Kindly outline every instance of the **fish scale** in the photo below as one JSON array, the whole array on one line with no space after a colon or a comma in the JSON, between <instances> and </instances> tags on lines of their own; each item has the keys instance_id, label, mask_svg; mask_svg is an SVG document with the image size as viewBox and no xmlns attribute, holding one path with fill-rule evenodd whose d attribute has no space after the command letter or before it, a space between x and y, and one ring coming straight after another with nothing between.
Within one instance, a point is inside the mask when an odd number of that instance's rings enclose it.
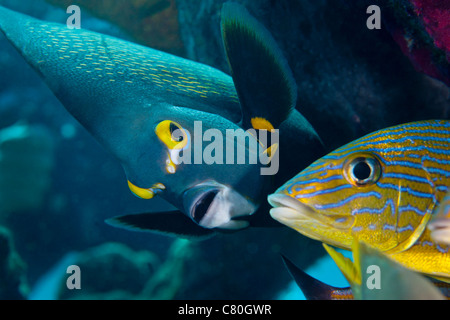
<instances>
[{"instance_id":1,"label":"fish scale","mask_svg":"<svg viewBox=\"0 0 450 320\"><path fill-rule=\"evenodd\" d=\"M276 194L284 194L294 198L314 211L314 218L284 220L272 215L276 219L308 236L349 250L355 237L383 251L400 263L418 271L438 276L450 277L450 260L449 247L432 241L429 230L425 228L432 215L433 211L449 190L450 182L450 120L434 120L406 124L378 131L350 143L318 160L277 190ZM379 181L368 186L356 186L350 183L344 173L347 160L360 155L371 155L377 159L381 168Z\"/></svg>"},{"instance_id":2,"label":"fish scale","mask_svg":"<svg viewBox=\"0 0 450 320\"><path fill-rule=\"evenodd\" d=\"M161 65L162 57L163 53L153 50L152 55L148 54L149 49L145 47L145 53L142 47L136 45L134 48L124 48L120 42L109 39L107 41L107 50L104 49L105 40L102 35L93 33L85 34L76 30L62 29L59 25L55 26L43 24L39 28L50 28L45 32L51 41L43 41L48 47L58 49L57 52L69 54L58 57L62 60L67 59L76 59L79 63L74 65L76 69L81 69L93 74L91 80L94 80L100 77L109 76L112 80L115 74L113 72L107 73L103 71L108 70L105 66L107 62L111 62L110 66L121 65L129 71L135 71L128 74L128 77L123 79L124 82L133 83L133 81L150 82L146 85L155 85L161 88L185 91L206 99L208 95L213 94L220 95L227 94L232 101L237 102L233 84L229 82L215 83L213 84L209 75L210 69L201 70L201 67L197 67L200 72L193 78L197 81L188 81L178 75L187 74L184 70L173 66L169 63L166 65ZM36 29L34 23L28 22L28 32L35 33ZM147 67L158 73L151 74L155 76L151 79L146 76L149 74ZM95 60L101 62L93 62L92 56L100 56ZM87 52L84 56L84 64L82 57L81 52ZM215 88L217 87L221 88L219 93ZM44 58L41 63L47 62ZM92 69L97 72L92 73ZM198 85L202 83L202 88ZM185 73L178 72L183 70Z\"/></svg>"}]
</instances>

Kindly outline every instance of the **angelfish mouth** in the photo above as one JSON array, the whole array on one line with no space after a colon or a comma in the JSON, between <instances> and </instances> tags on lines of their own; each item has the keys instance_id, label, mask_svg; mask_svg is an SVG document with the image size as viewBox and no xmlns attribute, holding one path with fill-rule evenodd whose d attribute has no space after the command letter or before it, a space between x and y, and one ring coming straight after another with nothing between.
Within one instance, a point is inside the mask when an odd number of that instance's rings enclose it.
<instances>
[{"instance_id":1,"label":"angelfish mouth","mask_svg":"<svg viewBox=\"0 0 450 320\"><path fill-rule=\"evenodd\" d=\"M200 221L204 218L212 204L214 200L214 199L219 192L219 190L216 189L203 193L193 206L191 210L191 218L198 224L200 224Z\"/></svg>"},{"instance_id":2,"label":"angelfish mouth","mask_svg":"<svg viewBox=\"0 0 450 320\"><path fill-rule=\"evenodd\" d=\"M191 219L200 226L210 229L214 228L229 229L242 229L248 227L249 221L239 219L253 214L256 210L257 206L230 187L214 182L206 182L198 185L187 192L186 197L185 207Z\"/></svg>"}]
</instances>

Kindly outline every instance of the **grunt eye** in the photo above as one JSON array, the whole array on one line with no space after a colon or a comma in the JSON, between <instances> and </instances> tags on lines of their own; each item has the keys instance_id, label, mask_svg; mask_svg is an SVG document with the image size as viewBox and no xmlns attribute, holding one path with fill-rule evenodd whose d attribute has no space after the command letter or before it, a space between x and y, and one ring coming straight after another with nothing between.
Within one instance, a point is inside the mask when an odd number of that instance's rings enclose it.
<instances>
[{"instance_id":1,"label":"grunt eye","mask_svg":"<svg viewBox=\"0 0 450 320\"><path fill-rule=\"evenodd\" d=\"M349 158L346 162L344 166L344 174L346 179L352 184L356 186L366 186L371 185L377 182L381 175L381 166L379 160L374 156L370 154L360 154L360 155Z\"/></svg>"},{"instance_id":2,"label":"grunt eye","mask_svg":"<svg viewBox=\"0 0 450 320\"><path fill-rule=\"evenodd\" d=\"M370 178L371 172L372 174L372 169L368 162L367 162L363 160L356 162L354 166L353 167L353 171L352 173L355 180L362 181L367 179Z\"/></svg>"}]
</instances>

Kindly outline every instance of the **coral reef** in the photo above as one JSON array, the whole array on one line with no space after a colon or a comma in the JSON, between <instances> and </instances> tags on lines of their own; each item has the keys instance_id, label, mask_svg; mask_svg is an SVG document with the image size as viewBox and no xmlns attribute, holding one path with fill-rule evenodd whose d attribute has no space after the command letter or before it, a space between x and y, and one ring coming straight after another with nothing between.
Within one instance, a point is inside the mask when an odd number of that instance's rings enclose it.
<instances>
[{"instance_id":1,"label":"coral reef","mask_svg":"<svg viewBox=\"0 0 450 320\"><path fill-rule=\"evenodd\" d=\"M389 1L384 19L394 39L399 45L403 53L410 59L416 70L424 73L443 82L450 87L450 8L447 1L413 0L402 0L400 1Z\"/></svg>"},{"instance_id":2,"label":"coral reef","mask_svg":"<svg viewBox=\"0 0 450 320\"><path fill-rule=\"evenodd\" d=\"M80 268L82 276L81 281L82 285L81 290L67 290L65 279L60 286L59 293L59 299L154 299L158 300L165 299L173 299L177 293L185 277L184 266L189 259L192 252L193 243L185 240L177 239L168 250L166 261L161 262L158 256L148 251L134 251L125 245L116 243L107 243L87 250L79 254L79 258L75 262Z\"/></svg>"},{"instance_id":3,"label":"coral reef","mask_svg":"<svg viewBox=\"0 0 450 320\"><path fill-rule=\"evenodd\" d=\"M266 229L264 230L251 230L230 236L225 235L201 242L176 239L168 249L164 258L148 251L135 251L123 244L107 243L81 252L78 259L74 262L81 269L81 290L67 290L66 279L60 283L59 299L154 299L158 300L177 299L251 299L270 299L285 286L289 279L280 259L280 252L294 256L305 266L312 262L322 252L310 240L306 240L287 229ZM278 240L270 242L270 238Z\"/></svg>"},{"instance_id":4,"label":"coral reef","mask_svg":"<svg viewBox=\"0 0 450 320\"><path fill-rule=\"evenodd\" d=\"M81 271L81 290L69 290L66 286L66 278L61 284L59 291L59 299L127 299L136 298L144 288L145 284L152 275L159 264L158 259L155 255L147 251L143 251L135 252L123 244L115 243L104 243L102 245L88 249L79 254L74 264L79 266Z\"/></svg>"},{"instance_id":5,"label":"coral reef","mask_svg":"<svg viewBox=\"0 0 450 320\"><path fill-rule=\"evenodd\" d=\"M50 189L51 185L51 173L54 163L54 139L45 127L37 125L25 125L18 124L0 130L0 212L2 213L1 220L7 214L37 208L43 205L46 195Z\"/></svg>"},{"instance_id":6,"label":"coral reef","mask_svg":"<svg viewBox=\"0 0 450 320\"><path fill-rule=\"evenodd\" d=\"M10 231L0 225L0 300L18 300L25 299L28 292L28 287L26 282L25 273L26 268L25 264L18 254L14 247L12 237Z\"/></svg>"},{"instance_id":7,"label":"coral reef","mask_svg":"<svg viewBox=\"0 0 450 320\"><path fill-rule=\"evenodd\" d=\"M65 8L71 5L78 5L82 8L87 10L94 15L102 19L105 19L117 25L128 33L138 42L154 48L179 55L183 55L184 51L183 44L179 35L178 12L176 7L175 0L104 0L98 1L80 0L76 1L68 0L46 0L50 3Z\"/></svg>"}]
</instances>

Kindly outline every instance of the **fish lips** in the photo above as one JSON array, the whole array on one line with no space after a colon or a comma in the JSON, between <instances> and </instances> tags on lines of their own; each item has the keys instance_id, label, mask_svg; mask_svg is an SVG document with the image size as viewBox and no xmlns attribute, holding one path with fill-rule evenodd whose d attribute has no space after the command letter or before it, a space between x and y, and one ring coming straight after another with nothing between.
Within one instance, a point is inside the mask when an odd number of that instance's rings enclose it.
<instances>
[{"instance_id":1,"label":"fish lips","mask_svg":"<svg viewBox=\"0 0 450 320\"><path fill-rule=\"evenodd\" d=\"M186 191L183 195L183 201L186 214L196 223L202 227L210 229L214 228L229 229L242 229L248 227L249 222L244 220L235 220L238 218L252 215L256 211L257 207L250 201L233 189L227 186L214 182L201 183Z\"/></svg>"},{"instance_id":2,"label":"fish lips","mask_svg":"<svg viewBox=\"0 0 450 320\"><path fill-rule=\"evenodd\" d=\"M272 218L296 230L300 231L302 224L314 224L319 228L329 228L331 227L340 230L348 230L354 224L354 217L350 215L336 215L332 214L328 215L322 214L313 209L313 208L294 198L285 194L280 193L276 193L268 196L268 202L274 207L269 211Z\"/></svg>"},{"instance_id":3,"label":"fish lips","mask_svg":"<svg viewBox=\"0 0 450 320\"><path fill-rule=\"evenodd\" d=\"M296 222L300 222L303 220L308 220L315 219L314 215L316 215L315 211L310 207L291 197L287 195L283 194L272 194L268 196L268 200L269 204L273 207L270 211L270 215L276 220L290 227L294 228Z\"/></svg>"}]
</instances>

